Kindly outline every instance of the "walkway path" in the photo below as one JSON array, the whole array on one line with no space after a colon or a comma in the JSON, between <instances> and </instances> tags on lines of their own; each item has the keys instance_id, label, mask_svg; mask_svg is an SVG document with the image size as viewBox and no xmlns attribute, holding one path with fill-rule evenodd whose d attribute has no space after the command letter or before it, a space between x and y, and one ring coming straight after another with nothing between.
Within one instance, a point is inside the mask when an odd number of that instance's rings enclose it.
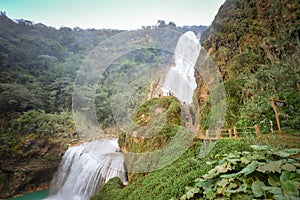
<instances>
[{"instance_id":1,"label":"walkway path","mask_svg":"<svg viewBox=\"0 0 300 200\"><path fill-rule=\"evenodd\" d=\"M190 109L188 105L183 104L184 114L184 121L185 119L184 123L185 127L196 134L197 134L197 129L193 124L193 119L191 114ZM187 119L189 120L186 120L186 115L188 117Z\"/></svg>"}]
</instances>

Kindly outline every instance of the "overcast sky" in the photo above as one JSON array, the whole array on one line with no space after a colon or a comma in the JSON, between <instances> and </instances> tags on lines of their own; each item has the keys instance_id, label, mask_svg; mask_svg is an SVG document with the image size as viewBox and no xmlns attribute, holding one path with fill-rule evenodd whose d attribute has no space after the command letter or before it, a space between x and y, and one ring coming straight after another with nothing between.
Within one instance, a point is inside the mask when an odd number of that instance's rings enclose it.
<instances>
[{"instance_id":1,"label":"overcast sky","mask_svg":"<svg viewBox=\"0 0 300 200\"><path fill-rule=\"evenodd\" d=\"M155 25L158 20L165 20L167 24L170 20L179 26L188 25L210 25L219 8L226 0L0 0L0 11L5 11L7 16L13 19L24 19L58 28L65 26L73 28L77 26L81 28L94 28L99 29L103 28L122 29L138 29L142 26Z\"/></svg>"}]
</instances>

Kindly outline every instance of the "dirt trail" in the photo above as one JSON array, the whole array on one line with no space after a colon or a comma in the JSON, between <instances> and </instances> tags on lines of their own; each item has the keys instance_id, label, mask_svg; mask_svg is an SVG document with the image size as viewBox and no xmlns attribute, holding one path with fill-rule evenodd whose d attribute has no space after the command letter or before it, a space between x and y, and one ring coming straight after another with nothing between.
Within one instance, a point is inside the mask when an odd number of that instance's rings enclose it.
<instances>
[{"instance_id":1,"label":"dirt trail","mask_svg":"<svg viewBox=\"0 0 300 200\"><path fill-rule=\"evenodd\" d=\"M190 130L196 134L197 133L197 129L193 124L192 116L190 110L189 106L188 105L184 105L183 103L184 115L184 121L185 119L184 123L185 127Z\"/></svg>"}]
</instances>

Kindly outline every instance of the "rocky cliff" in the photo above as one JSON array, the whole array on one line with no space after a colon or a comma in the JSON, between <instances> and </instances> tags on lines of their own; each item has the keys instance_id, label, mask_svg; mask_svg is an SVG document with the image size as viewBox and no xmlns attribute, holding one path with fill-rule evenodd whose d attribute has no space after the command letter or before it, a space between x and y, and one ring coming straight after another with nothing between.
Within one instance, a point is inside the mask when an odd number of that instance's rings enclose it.
<instances>
[{"instance_id":1,"label":"rocky cliff","mask_svg":"<svg viewBox=\"0 0 300 200\"><path fill-rule=\"evenodd\" d=\"M299 99L299 78L300 20L300 5L298 1L276 0L268 0L264 1L256 0L227 0L221 7L212 24L202 35L201 42L208 55L210 56L221 73L221 77L226 90L227 109L225 126L229 127L234 126L245 127L260 124L264 132L270 132L274 130L276 122L272 108L268 104L269 98L272 96L277 99L287 102L287 107L278 108L281 116L281 122L285 132L297 132L299 126L296 121L299 120ZM196 93L197 98L202 107L199 122L202 127L206 128L205 122L210 111L209 103L203 97L207 97L208 91L204 89L206 84L198 74L198 87ZM202 64L199 60L197 68Z\"/></svg>"},{"instance_id":2,"label":"rocky cliff","mask_svg":"<svg viewBox=\"0 0 300 200\"><path fill-rule=\"evenodd\" d=\"M0 168L0 176L1 180L0 189L0 198L6 198L12 195L17 194L24 191L31 191L33 190L47 188L48 185L60 161L60 157L63 153L63 149L60 143L55 143L50 141L46 139L37 139L28 137L18 148L13 156L9 158L2 158Z\"/></svg>"}]
</instances>

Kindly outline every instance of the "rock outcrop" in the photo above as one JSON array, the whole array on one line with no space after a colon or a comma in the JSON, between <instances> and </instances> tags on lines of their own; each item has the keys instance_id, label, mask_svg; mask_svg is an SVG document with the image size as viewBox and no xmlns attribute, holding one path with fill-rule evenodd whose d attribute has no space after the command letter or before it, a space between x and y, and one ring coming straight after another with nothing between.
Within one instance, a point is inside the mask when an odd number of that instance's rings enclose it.
<instances>
[{"instance_id":1,"label":"rock outcrop","mask_svg":"<svg viewBox=\"0 0 300 200\"><path fill-rule=\"evenodd\" d=\"M39 189L43 189L47 188L52 177L55 172L57 167L60 163L61 157L65 150L64 145L60 142L53 142L48 139L39 139L27 137L16 149L15 153L10 157L5 158L1 158L0 171L0 198L7 198L14 195L19 194L23 192L34 191Z\"/></svg>"}]
</instances>

